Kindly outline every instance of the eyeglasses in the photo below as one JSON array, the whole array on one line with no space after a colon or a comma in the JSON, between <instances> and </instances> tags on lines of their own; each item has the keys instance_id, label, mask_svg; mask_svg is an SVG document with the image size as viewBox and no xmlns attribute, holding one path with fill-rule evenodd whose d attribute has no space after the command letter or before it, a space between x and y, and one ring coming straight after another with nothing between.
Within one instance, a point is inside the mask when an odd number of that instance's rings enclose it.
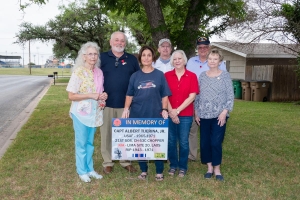
<instances>
[{"instance_id":1,"label":"eyeglasses","mask_svg":"<svg viewBox=\"0 0 300 200\"><path fill-rule=\"evenodd\" d=\"M83 54L88 56L91 57L97 57L98 55L98 53L91 53L87 54Z\"/></svg>"},{"instance_id":2,"label":"eyeglasses","mask_svg":"<svg viewBox=\"0 0 300 200\"><path fill-rule=\"evenodd\" d=\"M115 67L117 68L119 63L118 62L119 58L116 58Z\"/></svg>"}]
</instances>

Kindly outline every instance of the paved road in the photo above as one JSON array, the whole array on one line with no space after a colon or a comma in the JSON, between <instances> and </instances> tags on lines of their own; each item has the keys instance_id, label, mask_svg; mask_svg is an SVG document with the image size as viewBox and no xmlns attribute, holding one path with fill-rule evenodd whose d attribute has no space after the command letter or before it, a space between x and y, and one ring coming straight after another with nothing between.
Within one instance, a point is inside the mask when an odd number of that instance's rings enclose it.
<instances>
[{"instance_id":1,"label":"paved road","mask_svg":"<svg viewBox=\"0 0 300 200\"><path fill-rule=\"evenodd\" d=\"M44 77L40 76L18 76L4 75L0 75L0 150L9 138L13 132L5 130L13 125L10 123L28 106L35 97L41 93L45 87L49 86L51 79L45 76Z\"/></svg>"}]
</instances>

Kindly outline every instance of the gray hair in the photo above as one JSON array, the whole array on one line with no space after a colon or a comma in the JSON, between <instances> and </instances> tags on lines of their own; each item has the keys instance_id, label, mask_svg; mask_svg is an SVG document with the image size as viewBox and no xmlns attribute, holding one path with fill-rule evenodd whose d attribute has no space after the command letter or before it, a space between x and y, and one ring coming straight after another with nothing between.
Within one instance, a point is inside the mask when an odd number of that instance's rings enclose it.
<instances>
[{"instance_id":1,"label":"gray hair","mask_svg":"<svg viewBox=\"0 0 300 200\"><path fill-rule=\"evenodd\" d=\"M223 62L224 55L223 57L222 51L216 48L212 49L211 49L207 55L207 59L208 57L208 56L212 54L213 55L218 55L221 62L222 60Z\"/></svg>"},{"instance_id":2,"label":"gray hair","mask_svg":"<svg viewBox=\"0 0 300 200\"><path fill-rule=\"evenodd\" d=\"M116 31L112 33L111 36L110 40L112 40L114 38L115 34L120 33L124 35L126 43L127 43L127 37L124 32L118 31Z\"/></svg>"},{"instance_id":3,"label":"gray hair","mask_svg":"<svg viewBox=\"0 0 300 200\"><path fill-rule=\"evenodd\" d=\"M175 54L178 53L182 54L184 61L184 65L188 64L187 63L187 58L185 52L182 50L175 50L172 54L170 60L172 67L173 65L173 59Z\"/></svg>"},{"instance_id":4,"label":"gray hair","mask_svg":"<svg viewBox=\"0 0 300 200\"><path fill-rule=\"evenodd\" d=\"M95 48L99 56L99 54L100 48L97 43L93 42L88 42L84 44L83 44L80 49L78 53L78 55L76 59L75 60L75 64L73 68L73 70L74 72L76 68L80 67L84 67L85 63L84 58L83 60L83 55L86 53L89 48ZM98 57L98 59L94 67L100 67L100 57Z\"/></svg>"}]
</instances>

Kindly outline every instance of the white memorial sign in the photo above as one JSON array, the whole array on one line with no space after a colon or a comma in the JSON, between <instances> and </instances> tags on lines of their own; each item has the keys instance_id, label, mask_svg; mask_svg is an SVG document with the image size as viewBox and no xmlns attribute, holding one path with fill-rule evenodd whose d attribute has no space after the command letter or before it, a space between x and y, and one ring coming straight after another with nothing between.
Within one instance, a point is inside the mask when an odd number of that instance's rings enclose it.
<instances>
[{"instance_id":1,"label":"white memorial sign","mask_svg":"<svg viewBox=\"0 0 300 200\"><path fill-rule=\"evenodd\" d=\"M168 119L158 118L112 118L112 160L167 160L168 138Z\"/></svg>"}]
</instances>

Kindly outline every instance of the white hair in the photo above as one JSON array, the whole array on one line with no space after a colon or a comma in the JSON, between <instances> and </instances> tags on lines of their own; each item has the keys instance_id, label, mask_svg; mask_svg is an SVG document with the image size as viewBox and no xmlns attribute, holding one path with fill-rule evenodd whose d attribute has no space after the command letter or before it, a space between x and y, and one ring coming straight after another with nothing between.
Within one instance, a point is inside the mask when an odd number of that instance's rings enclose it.
<instances>
[{"instance_id":1,"label":"white hair","mask_svg":"<svg viewBox=\"0 0 300 200\"><path fill-rule=\"evenodd\" d=\"M95 48L99 56L100 47L96 44L98 43L92 42L88 42L84 44L83 44L80 49L78 53L78 55L76 59L75 60L75 64L73 68L73 71L79 67L84 67L85 63L85 60L83 59L83 55L86 54L87 50L90 48ZM100 67L100 57L98 57L98 59L94 67Z\"/></svg>"},{"instance_id":2,"label":"white hair","mask_svg":"<svg viewBox=\"0 0 300 200\"><path fill-rule=\"evenodd\" d=\"M182 50L175 50L172 54L170 60L172 66L174 66L173 63L173 59L175 54L178 53L182 54L182 56L184 60L184 65L188 64L187 63L187 58L185 52Z\"/></svg>"},{"instance_id":3,"label":"white hair","mask_svg":"<svg viewBox=\"0 0 300 200\"><path fill-rule=\"evenodd\" d=\"M110 37L111 41L114 37L116 33L117 34L120 33L124 35L126 43L127 43L127 37L124 32L119 31L115 31L117 32L113 32L111 35L111 39Z\"/></svg>"}]
</instances>

